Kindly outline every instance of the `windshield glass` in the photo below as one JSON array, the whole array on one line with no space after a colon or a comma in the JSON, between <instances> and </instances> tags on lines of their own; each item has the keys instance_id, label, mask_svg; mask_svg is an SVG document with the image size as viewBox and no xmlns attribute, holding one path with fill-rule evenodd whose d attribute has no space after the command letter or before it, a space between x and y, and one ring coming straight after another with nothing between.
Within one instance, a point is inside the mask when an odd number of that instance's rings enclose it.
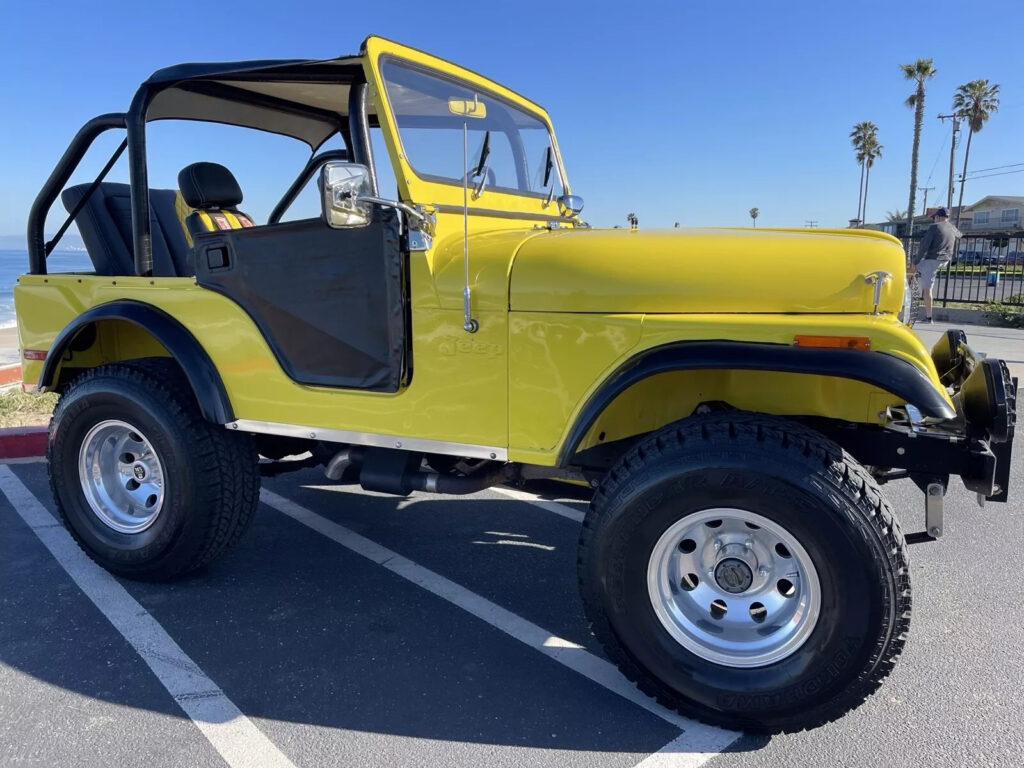
<instances>
[{"instance_id":1,"label":"windshield glass","mask_svg":"<svg viewBox=\"0 0 1024 768\"><path fill-rule=\"evenodd\" d=\"M460 185L464 184L464 160L463 133L467 131L468 156L465 160L470 186L475 186L480 176L472 175L481 157L485 136L490 131L489 152L486 158L486 189L515 194L546 198L553 183L555 197L563 192L558 166L553 159L550 174L546 173L551 140L546 124L537 117L487 92L477 90L467 84L395 62L386 60L380 67L406 159L421 179Z\"/></svg>"}]
</instances>

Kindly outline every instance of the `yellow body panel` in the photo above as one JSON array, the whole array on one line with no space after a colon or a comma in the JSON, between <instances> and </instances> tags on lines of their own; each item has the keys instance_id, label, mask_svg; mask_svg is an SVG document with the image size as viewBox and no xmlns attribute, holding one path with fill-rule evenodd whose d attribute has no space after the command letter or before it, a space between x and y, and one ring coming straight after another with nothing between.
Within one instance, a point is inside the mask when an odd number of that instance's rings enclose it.
<instances>
[{"instance_id":1,"label":"yellow body panel","mask_svg":"<svg viewBox=\"0 0 1024 768\"><path fill-rule=\"evenodd\" d=\"M34 276L23 276L14 290L22 348L48 350L58 332L85 310L116 299L129 299L151 304L178 319L208 353L221 376L237 418L386 434L411 435L422 438L483 445L504 446L507 441L506 312L482 313L480 332L471 336L463 331L461 311L420 308L415 310L413 349L415 372L411 385L395 394L312 387L296 383L284 373L256 325L238 305L223 296L200 287L188 278L114 278L64 275ZM102 362L94 350L74 354L64 365L85 366ZM26 378L40 373L39 366L25 369Z\"/></svg>"},{"instance_id":2,"label":"yellow body panel","mask_svg":"<svg viewBox=\"0 0 1024 768\"><path fill-rule=\"evenodd\" d=\"M897 313L902 306L906 256L898 241L890 237L866 238L851 230L821 235L807 230L715 230L693 229L654 231L620 230L555 231L526 241L517 254L510 293L512 311L536 311L680 313L871 313L874 309L874 288L864 280L867 274L881 270L892 275L882 288L878 310Z\"/></svg>"},{"instance_id":3,"label":"yellow body panel","mask_svg":"<svg viewBox=\"0 0 1024 768\"><path fill-rule=\"evenodd\" d=\"M904 274L902 249L888 236L843 230L827 232L729 230L659 233L545 228L546 220L559 218L553 202L489 190L469 204L468 229L473 313L480 328L474 335L463 330L463 221L461 187L418 179L406 161L379 78L379 58L388 55L465 80L528 109L550 126L546 113L534 103L470 71L378 37L367 40L364 66L402 199L437 212L432 248L408 254L413 374L410 383L395 394L306 386L289 379L246 311L226 297L197 286L192 278L103 277L87 275L25 275L14 290L22 349L49 350L58 333L90 307L125 298L153 305L178 319L205 350L217 368L237 419L507 448L510 460L551 466L588 397L620 365L641 350L680 340L729 340L792 345L796 334L867 336L873 349L902 357L927 374L947 399L927 350L893 315L901 303ZM772 413L819 415L873 424L898 398L867 385L819 376L752 372L696 371L664 374L630 388L607 409L584 440L584 447L649 430L691 413L699 402L722 399L735 407ZM165 351L128 323L104 321L92 347L71 353L61 365L78 368ZM876 316L865 272L889 271ZM25 360L24 375L30 384L38 379L43 364Z\"/></svg>"},{"instance_id":4,"label":"yellow body panel","mask_svg":"<svg viewBox=\"0 0 1024 768\"><path fill-rule=\"evenodd\" d=\"M926 373L947 401L952 403L939 381L929 353L907 327L890 315L720 315L714 314L623 316L601 318L603 325L593 315L511 312L509 326L510 369L517 373L509 379L510 456L529 463L550 464L590 395L620 366L639 352L672 342L724 340L792 345L796 334L869 337L872 349L900 357ZM867 384L823 376L742 371L692 371L663 375L628 389L598 421L584 440L584 447L600 442L596 436L605 431L605 442L646 431L691 414L701 401L724 401L739 409L787 415L815 415L865 423L881 423L886 406L902 404L901 399Z\"/></svg>"}]
</instances>

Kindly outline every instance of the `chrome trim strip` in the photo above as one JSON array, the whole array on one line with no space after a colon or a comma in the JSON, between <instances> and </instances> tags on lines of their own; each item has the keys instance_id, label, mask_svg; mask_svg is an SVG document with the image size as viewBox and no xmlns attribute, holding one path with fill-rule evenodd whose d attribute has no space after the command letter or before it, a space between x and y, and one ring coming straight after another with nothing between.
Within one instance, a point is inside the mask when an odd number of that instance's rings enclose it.
<instances>
[{"instance_id":1,"label":"chrome trim strip","mask_svg":"<svg viewBox=\"0 0 1024 768\"><path fill-rule=\"evenodd\" d=\"M483 216L496 218L523 219L532 221L555 222L570 224L579 224L578 219L551 214L541 214L529 212L518 212L469 207L468 216ZM456 213L460 215L464 213L462 208L458 205L440 204L434 204L435 210L440 213Z\"/></svg>"},{"instance_id":2,"label":"chrome trim strip","mask_svg":"<svg viewBox=\"0 0 1024 768\"><path fill-rule=\"evenodd\" d=\"M330 442L389 448L470 458L477 458L504 461L508 460L507 449L503 448L400 436L313 427L245 419L239 419L225 424L228 429L260 434L269 434L308 439L315 439Z\"/></svg>"}]
</instances>

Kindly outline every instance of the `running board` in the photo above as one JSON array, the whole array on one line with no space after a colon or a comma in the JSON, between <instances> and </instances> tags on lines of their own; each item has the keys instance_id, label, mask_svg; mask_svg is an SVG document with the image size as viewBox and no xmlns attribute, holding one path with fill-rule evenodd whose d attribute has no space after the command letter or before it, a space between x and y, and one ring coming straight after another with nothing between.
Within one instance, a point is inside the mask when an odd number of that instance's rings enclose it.
<instances>
[{"instance_id":1,"label":"running board","mask_svg":"<svg viewBox=\"0 0 1024 768\"><path fill-rule=\"evenodd\" d=\"M416 452L493 460L504 462L508 460L507 448L468 444L402 436L343 430L243 419L239 419L225 424L228 429L257 434L267 434L335 443L395 449Z\"/></svg>"}]
</instances>

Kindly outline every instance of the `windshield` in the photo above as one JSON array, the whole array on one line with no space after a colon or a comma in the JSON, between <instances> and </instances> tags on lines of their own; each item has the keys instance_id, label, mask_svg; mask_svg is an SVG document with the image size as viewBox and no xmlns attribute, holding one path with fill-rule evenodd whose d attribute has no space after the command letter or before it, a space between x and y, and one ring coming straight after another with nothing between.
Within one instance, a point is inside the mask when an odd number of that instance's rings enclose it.
<instances>
[{"instance_id":1,"label":"windshield","mask_svg":"<svg viewBox=\"0 0 1024 768\"><path fill-rule=\"evenodd\" d=\"M461 82L395 62L386 60L380 67L406 159L419 178L460 185L464 183L464 167L468 169L470 186L475 186L480 176L486 174L485 189L514 194L546 198L552 185L554 197L562 194L562 183L553 152L551 140L546 124L534 115L502 99ZM475 175L488 131L489 137L485 171ZM464 131L468 137L468 157L464 159Z\"/></svg>"}]
</instances>

